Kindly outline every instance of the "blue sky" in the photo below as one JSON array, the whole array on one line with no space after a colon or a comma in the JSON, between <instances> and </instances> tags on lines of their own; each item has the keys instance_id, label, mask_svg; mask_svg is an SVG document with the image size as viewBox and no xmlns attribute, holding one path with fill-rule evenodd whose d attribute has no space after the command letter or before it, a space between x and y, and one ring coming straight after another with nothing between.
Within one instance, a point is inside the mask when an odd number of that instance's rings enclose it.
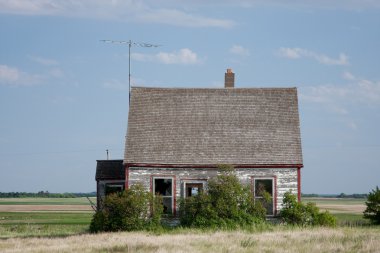
<instances>
[{"instance_id":1,"label":"blue sky","mask_svg":"<svg viewBox=\"0 0 380 253\"><path fill-rule=\"evenodd\" d=\"M298 87L304 163L302 174L302 191L306 193L341 193L368 192L380 183L380 49L380 0L322 0L318 1L262 0L175 1L171 0L120 1L92 0L61 1L55 0L0 0L0 191L90 192L95 190L95 173L96 159L106 159L106 149L110 150L111 158L118 159L123 157L128 111L128 45L101 43L101 39L128 40L162 45L156 48L132 47L132 85L162 87L223 87L225 68L232 68L236 74L236 87Z\"/></svg>"}]
</instances>

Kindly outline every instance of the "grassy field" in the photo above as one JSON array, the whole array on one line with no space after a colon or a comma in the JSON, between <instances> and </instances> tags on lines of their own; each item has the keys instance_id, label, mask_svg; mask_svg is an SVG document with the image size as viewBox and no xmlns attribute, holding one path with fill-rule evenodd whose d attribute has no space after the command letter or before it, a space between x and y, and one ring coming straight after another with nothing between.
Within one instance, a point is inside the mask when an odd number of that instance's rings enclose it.
<instances>
[{"instance_id":1,"label":"grassy field","mask_svg":"<svg viewBox=\"0 0 380 253\"><path fill-rule=\"evenodd\" d=\"M278 225L267 225L262 227L254 228L250 231L205 231L180 228L152 233L147 232L127 233L105 233L93 235L88 233L88 228L93 213L87 198L76 198L74 199L0 199L0 208L10 207L14 211L0 212L0 252L211 252L335 252L380 252L380 227L367 226L367 221L362 218L362 210L364 206L364 200L352 199L329 199L313 198L303 199L304 202L314 202L323 210L330 210L338 219L338 227L333 229L321 228L310 228L304 229ZM67 210L67 206L74 207L86 207L88 210ZM24 211L18 210L21 205Z\"/></svg>"},{"instance_id":2,"label":"grassy field","mask_svg":"<svg viewBox=\"0 0 380 253\"><path fill-rule=\"evenodd\" d=\"M310 253L317 252L380 252L380 228L338 228L334 229L320 228L294 229L278 226L274 230L262 232L230 231L222 231L206 232L198 230L175 230L171 233L155 234L144 232L88 234L59 238L13 238L5 240L0 240L0 251L5 253L12 252L95 252L306 252Z\"/></svg>"},{"instance_id":3,"label":"grassy field","mask_svg":"<svg viewBox=\"0 0 380 253\"><path fill-rule=\"evenodd\" d=\"M35 212L48 211L55 212L53 211L77 212L87 212L92 211L91 205L87 198L5 198L1 199L0 197L0 212ZM92 202L96 202L96 198L90 198Z\"/></svg>"},{"instance_id":4,"label":"grassy field","mask_svg":"<svg viewBox=\"0 0 380 253\"><path fill-rule=\"evenodd\" d=\"M90 203L87 198L0 198L0 205L85 205L89 207ZM91 201L96 202L96 198L94 197L90 197Z\"/></svg>"},{"instance_id":5,"label":"grassy field","mask_svg":"<svg viewBox=\"0 0 380 253\"><path fill-rule=\"evenodd\" d=\"M363 212L366 206L365 203L365 199L358 199L342 198L344 199L336 198L302 198L302 202L311 202L315 203L322 211L326 210L333 214L337 219L338 225L343 226L359 226L368 225L369 221L363 218Z\"/></svg>"},{"instance_id":6,"label":"grassy field","mask_svg":"<svg viewBox=\"0 0 380 253\"><path fill-rule=\"evenodd\" d=\"M77 235L88 232L88 228L93 214L89 201L85 198L5 198L0 200L0 238L24 237L59 236ZM92 202L97 201L93 197Z\"/></svg>"}]
</instances>

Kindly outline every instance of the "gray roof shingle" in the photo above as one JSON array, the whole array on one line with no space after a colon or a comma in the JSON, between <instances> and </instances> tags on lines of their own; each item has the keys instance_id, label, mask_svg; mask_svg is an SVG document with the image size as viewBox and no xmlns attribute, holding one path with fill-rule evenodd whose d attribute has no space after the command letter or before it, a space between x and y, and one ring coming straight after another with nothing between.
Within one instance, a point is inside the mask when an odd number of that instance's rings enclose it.
<instances>
[{"instance_id":1,"label":"gray roof shingle","mask_svg":"<svg viewBox=\"0 0 380 253\"><path fill-rule=\"evenodd\" d=\"M297 165L302 164L302 155L297 93L297 88L235 88L231 89L149 88L134 87L131 91L131 99L128 122L124 163L171 164L195 165L216 164L263 165Z\"/></svg>"}]
</instances>

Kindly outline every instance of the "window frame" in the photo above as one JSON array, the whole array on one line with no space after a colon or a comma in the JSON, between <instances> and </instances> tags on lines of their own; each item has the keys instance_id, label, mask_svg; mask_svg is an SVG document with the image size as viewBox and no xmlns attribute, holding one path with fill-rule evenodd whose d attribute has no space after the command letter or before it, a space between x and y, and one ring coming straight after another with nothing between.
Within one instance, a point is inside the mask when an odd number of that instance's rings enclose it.
<instances>
[{"instance_id":1,"label":"window frame","mask_svg":"<svg viewBox=\"0 0 380 253\"><path fill-rule=\"evenodd\" d=\"M165 213L167 215L175 215L176 211L176 189L175 185L176 183L175 176L173 176L155 175L151 177L151 191L154 196L156 196L155 189L155 180L158 179L170 179L171 181L171 196L160 196L164 199L165 198L171 198L171 212Z\"/></svg>"},{"instance_id":2,"label":"window frame","mask_svg":"<svg viewBox=\"0 0 380 253\"><path fill-rule=\"evenodd\" d=\"M256 181L261 180L271 180L272 182L272 197L271 195L272 201L272 214L266 214L266 216L275 216L277 213L277 177L273 175L269 175L271 176L252 176L251 179L252 180L251 184L251 188L254 201L256 202L256 199L264 198L262 197L256 196Z\"/></svg>"},{"instance_id":3,"label":"window frame","mask_svg":"<svg viewBox=\"0 0 380 253\"><path fill-rule=\"evenodd\" d=\"M189 184L202 184L202 188L204 192L205 191L207 180L208 179L182 179L181 182L182 188L182 192L181 196L184 198L187 198L186 189L186 185Z\"/></svg>"}]
</instances>

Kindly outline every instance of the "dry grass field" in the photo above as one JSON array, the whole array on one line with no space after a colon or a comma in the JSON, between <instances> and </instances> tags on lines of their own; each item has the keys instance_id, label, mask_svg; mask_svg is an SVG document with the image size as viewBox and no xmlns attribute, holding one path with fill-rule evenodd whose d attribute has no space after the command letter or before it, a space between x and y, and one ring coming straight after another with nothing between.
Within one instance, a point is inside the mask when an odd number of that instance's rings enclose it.
<instances>
[{"instance_id":1,"label":"dry grass field","mask_svg":"<svg viewBox=\"0 0 380 253\"><path fill-rule=\"evenodd\" d=\"M324 228L292 229L280 227L274 231L250 233L242 231L233 231L205 232L194 230L185 230L160 235L156 235L145 232L121 233L86 234L61 238L13 238L0 240L0 252L8 253L25 252L140 252L305 252L309 253L316 252L380 252L380 228L344 228L330 229Z\"/></svg>"},{"instance_id":2,"label":"dry grass field","mask_svg":"<svg viewBox=\"0 0 380 253\"><path fill-rule=\"evenodd\" d=\"M364 200L318 199L303 199L306 202L314 202L322 209L329 210L339 219L339 228L296 228L279 225L269 225L262 228L255 228L251 231L205 231L179 228L158 233L147 232L88 234L88 227L92 214L91 208L87 199L0 199L0 223L0 252L142 252L308 252L380 252L380 227L368 226L362 218L362 210L364 206Z\"/></svg>"},{"instance_id":3,"label":"dry grass field","mask_svg":"<svg viewBox=\"0 0 380 253\"><path fill-rule=\"evenodd\" d=\"M305 202L312 202L316 203L318 207L322 210L327 210L332 213L343 213L358 214L362 214L366 207L365 203L365 199L360 199L340 198L303 198L302 201Z\"/></svg>"}]
</instances>

